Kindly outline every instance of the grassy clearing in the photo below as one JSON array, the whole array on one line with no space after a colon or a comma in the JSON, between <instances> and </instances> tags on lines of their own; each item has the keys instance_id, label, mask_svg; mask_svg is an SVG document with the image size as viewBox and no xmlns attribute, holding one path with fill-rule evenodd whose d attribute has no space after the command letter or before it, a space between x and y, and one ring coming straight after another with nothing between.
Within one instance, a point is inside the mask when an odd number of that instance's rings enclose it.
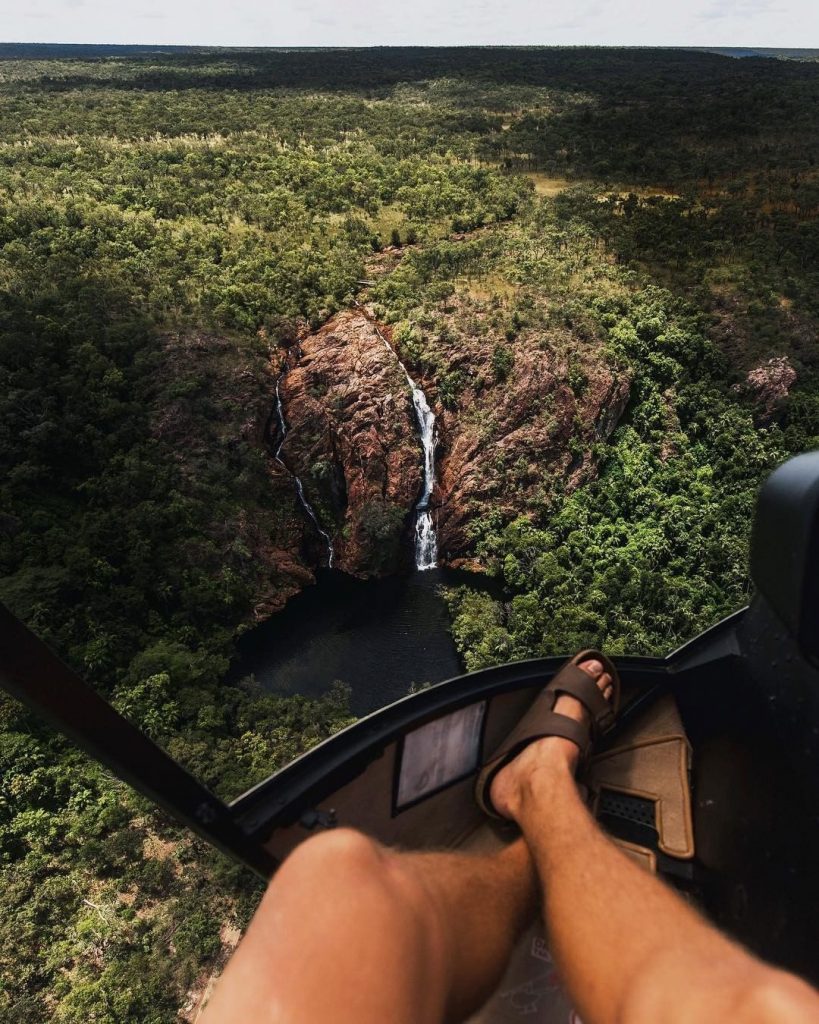
<instances>
[{"instance_id":1,"label":"grassy clearing","mask_svg":"<svg viewBox=\"0 0 819 1024\"><path fill-rule=\"evenodd\" d=\"M479 278L462 278L457 281L458 290L471 299L481 302L489 302L497 298L505 305L515 298L519 290L518 286L500 274L488 274Z\"/></svg>"},{"instance_id":2,"label":"grassy clearing","mask_svg":"<svg viewBox=\"0 0 819 1024\"><path fill-rule=\"evenodd\" d=\"M535 193L540 196L553 197L575 184L579 184L579 182L574 182L564 178L556 178L540 172L528 172L522 175L534 183Z\"/></svg>"}]
</instances>

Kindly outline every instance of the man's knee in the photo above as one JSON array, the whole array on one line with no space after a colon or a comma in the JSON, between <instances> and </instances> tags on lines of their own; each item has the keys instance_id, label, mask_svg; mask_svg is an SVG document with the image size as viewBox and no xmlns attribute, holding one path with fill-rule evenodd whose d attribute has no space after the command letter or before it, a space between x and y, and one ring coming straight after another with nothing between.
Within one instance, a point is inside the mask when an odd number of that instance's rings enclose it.
<instances>
[{"instance_id":1,"label":"man's knee","mask_svg":"<svg viewBox=\"0 0 819 1024\"><path fill-rule=\"evenodd\" d=\"M794 976L782 971L765 971L764 976L750 986L740 999L735 1019L740 1024L811 1024L819 1019L819 994L807 984Z\"/></svg>"},{"instance_id":2,"label":"man's knee","mask_svg":"<svg viewBox=\"0 0 819 1024\"><path fill-rule=\"evenodd\" d=\"M326 831L304 841L289 856L280 870L280 876L287 876L292 884L299 877L321 880L337 880L353 877L373 878L383 871L385 859L385 851L379 844L362 833L351 829L342 828Z\"/></svg>"},{"instance_id":3,"label":"man's knee","mask_svg":"<svg viewBox=\"0 0 819 1024\"><path fill-rule=\"evenodd\" d=\"M311 899L322 893L330 903L337 904L353 892L358 906L363 913L366 906L371 913L391 915L408 930L427 930L436 924L436 901L419 873L411 868L404 855L381 845L361 832L350 829L338 829L321 833L303 842L291 853L267 890L272 901L284 890L311 894Z\"/></svg>"},{"instance_id":4,"label":"man's knee","mask_svg":"<svg viewBox=\"0 0 819 1024\"><path fill-rule=\"evenodd\" d=\"M404 855L382 846L362 833L349 829L339 829L322 833L303 842L288 857L270 884L264 902L270 907L281 907L284 899L297 907L304 903L311 905L313 919L331 920L340 915L366 926L383 941L387 929L394 945L406 951L419 941L434 942L439 929L437 911L427 889L407 863Z\"/></svg>"},{"instance_id":5,"label":"man's knee","mask_svg":"<svg viewBox=\"0 0 819 1024\"><path fill-rule=\"evenodd\" d=\"M265 899L270 906L279 903L284 892L296 900L305 899L329 912L344 906L347 900L354 896L357 916L389 920L397 937L407 941L424 934L430 942L446 929L441 919L441 900L420 871L415 870L406 855L383 846L362 833L351 829L338 829L321 833L303 842L292 852L270 884Z\"/></svg>"}]
</instances>

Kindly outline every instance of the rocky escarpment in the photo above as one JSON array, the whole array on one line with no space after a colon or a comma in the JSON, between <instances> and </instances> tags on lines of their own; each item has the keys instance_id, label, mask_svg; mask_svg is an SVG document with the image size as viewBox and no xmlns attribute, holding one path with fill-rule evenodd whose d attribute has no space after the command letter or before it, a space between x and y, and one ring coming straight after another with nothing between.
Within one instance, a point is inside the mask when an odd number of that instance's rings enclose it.
<instances>
[{"instance_id":1,"label":"rocky escarpment","mask_svg":"<svg viewBox=\"0 0 819 1024\"><path fill-rule=\"evenodd\" d=\"M247 581L254 596L253 618L262 619L283 607L287 599L315 579L303 554L306 525L289 475L272 460L258 458L259 448L263 448L275 378L255 343L240 342L212 333L189 331L165 335L163 342L167 379L171 381L151 425L155 442L173 452L175 471L174 490L182 501L212 509L208 529L190 540L183 555L194 566L215 576L227 571Z\"/></svg>"},{"instance_id":2,"label":"rocky escarpment","mask_svg":"<svg viewBox=\"0 0 819 1024\"><path fill-rule=\"evenodd\" d=\"M627 401L629 381L606 366L596 346L578 347L572 339L522 333L511 342L481 328L479 314L454 307L449 330L426 340L435 357L435 373L428 358L418 358L419 348L375 320L373 311L362 307L340 313L317 331L295 333L265 362L257 347L215 335L190 332L166 337L166 355L175 385L153 421L154 438L176 453L178 492L200 503L222 495L208 534L191 545L190 557L199 566L213 564L214 574L227 568L247 581L254 595L254 618L264 619L314 579L315 568L327 564L327 543L299 499L296 475L319 524L332 540L336 568L358 576L382 575L413 565L414 509L423 488L422 449L410 389L398 356L404 358L433 406L438 425L437 480L431 503L442 563L461 564L474 558L475 533L491 514L495 525L544 506L554 489L571 489L595 473L595 444L611 432ZM287 431L283 437L275 401L277 382ZM267 459L255 458L258 449L267 449ZM509 357L497 356L504 345Z\"/></svg>"},{"instance_id":3,"label":"rocky escarpment","mask_svg":"<svg viewBox=\"0 0 819 1024\"><path fill-rule=\"evenodd\" d=\"M414 505L422 486L421 452L408 384L395 355L371 321L359 309L342 312L317 331L292 342L285 351L281 366L280 395L288 430L280 454L289 471L298 476L322 529L330 535L335 553L335 567L358 576L377 575L393 571L410 562L410 547L406 542ZM320 536L311 542L311 559L320 564L325 557Z\"/></svg>"},{"instance_id":4,"label":"rocky escarpment","mask_svg":"<svg viewBox=\"0 0 819 1024\"><path fill-rule=\"evenodd\" d=\"M458 565L472 560L476 531L489 515L503 522L544 506L557 491L570 491L596 473L596 444L606 439L617 423L628 400L630 380L625 373L613 370L602 358L599 345L580 343L566 330L546 334L524 331L512 342L482 328L475 310L454 308L450 327L433 339L408 338L375 322L373 310L364 307L339 314L317 332L293 341L284 353L280 390L288 431L280 453L291 473L298 475L322 529L332 536L336 567L357 575L381 574L410 563L409 527L422 482L418 426L398 356L404 358L434 406L438 424L437 481L431 502L442 561ZM323 541L314 527L307 555L313 565L326 558ZM432 349L438 373L428 372Z\"/></svg>"},{"instance_id":5,"label":"rocky escarpment","mask_svg":"<svg viewBox=\"0 0 819 1024\"><path fill-rule=\"evenodd\" d=\"M599 443L605 441L619 421L630 395L630 375L607 362L600 339L580 334L567 324L504 330L491 304L462 292L448 298L446 310L432 327L423 330L417 325L397 324L394 334L397 349L435 406L439 431L437 483L432 502L442 560L456 565L474 562L475 540L490 521L496 526L523 514L544 512L556 494L570 491L596 475Z\"/></svg>"}]
</instances>

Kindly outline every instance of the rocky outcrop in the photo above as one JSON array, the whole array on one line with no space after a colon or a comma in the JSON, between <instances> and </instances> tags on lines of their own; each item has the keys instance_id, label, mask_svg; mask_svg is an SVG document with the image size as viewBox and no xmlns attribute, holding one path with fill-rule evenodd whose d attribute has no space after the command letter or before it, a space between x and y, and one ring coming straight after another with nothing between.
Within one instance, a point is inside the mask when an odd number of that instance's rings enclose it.
<instances>
[{"instance_id":1,"label":"rocky outcrop","mask_svg":"<svg viewBox=\"0 0 819 1024\"><path fill-rule=\"evenodd\" d=\"M596 472L595 445L613 430L627 401L629 381L606 366L596 346L577 347L573 338L522 333L511 341L481 326L480 315L454 305L447 331L409 348L365 307L341 312L312 334L306 325L285 333L266 364L256 345L245 349L219 335L190 332L166 337L166 359L174 382L152 420L156 442L168 445L178 463L178 489L201 503L222 495L206 546L191 545L191 559L214 559L214 573L227 565L249 580L255 596L254 618L265 619L315 578L315 569L327 563L327 543L299 500L296 475L320 526L332 538L336 568L358 576L382 575L412 566L415 507L423 488L422 450L410 389L398 357L403 358L437 414L437 484L430 500L443 563L466 564L474 557L473 527L489 514L502 522L543 507L555 490L571 490ZM275 399L277 380L287 431L282 437ZM268 458L259 463L252 450L266 447Z\"/></svg>"},{"instance_id":2,"label":"rocky outcrop","mask_svg":"<svg viewBox=\"0 0 819 1024\"><path fill-rule=\"evenodd\" d=\"M594 350L568 368L565 358L541 337L520 337L507 346L512 364L505 379L499 380L491 358L501 343L470 343L461 337L452 341L453 366L470 367L468 382L459 396L455 410L441 410L442 440L439 471L440 486L435 498L440 550L449 561L457 564L474 546L469 529L490 514L504 522L537 507L542 508L557 491L569 492L596 474L595 444L606 439L620 419L629 396L630 380L626 374L613 371Z\"/></svg>"},{"instance_id":3,"label":"rocky outcrop","mask_svg":"<svg viewBox=\"0 0 819 1024\"><path fill-rule=\"evenodd\" d=\"M360 576L385 574L409 563L412 551L406 542L414 505L422 486L421 453L409 389L395 355L362 310L352 310L338 314L317 332L302 337L288 348L281 368L280 391L288 432L280 455L289 470L300 477L307 497L323 529L332 536L336 568ZM320 538L314 545L313 558L321 562Z\"/></svg>"},{"instance_id":4,"label":"rocky outcrop","mask_svg":"<svg viewBox=\"0 0 819 1024\"><path fill-rule=\"evenodd\" d=\"M314 334L306 334L291 344L283 360L280 388L288 431L281 453L289 471L298 475L322 528L332 535L337 568L358 575L381 574L411 564L410 532L423 477L417 424L405 378L397 359L401 356L435 408L438 430L437 481L431 502L441 560L456 565L471 561L474 553L473 527L488 515L505 522L545 505L556 492L572 490L596 474L596 445L607 438L619 420L629 396L629 377L607 365L597 344L581 344L565 330L549 336L525 332L511 341L491 331L475 329L476 312L454 306L449 327L424 348L434 358L438 372L429 374L429 361L413 359L417 337L408 346L375 321L373 309L363 308L339 314ZM325 553L316 529L308 556L311 564L321 564Z\"/></svg>"},{"instance_id":5,"label":"rocky outcrop","mask_svg":"<svg viewBox=\"0 0 819 1024\"><path fill-rule=\"evenodd\" d=\"M751 397L755 407L755 421L761 425L767 425L774 420L783 402L797 378L797 374L786 355L773 358L749 371L744 383L736 386L737 390L743 391Z\"/></svg>"}]
</instances>

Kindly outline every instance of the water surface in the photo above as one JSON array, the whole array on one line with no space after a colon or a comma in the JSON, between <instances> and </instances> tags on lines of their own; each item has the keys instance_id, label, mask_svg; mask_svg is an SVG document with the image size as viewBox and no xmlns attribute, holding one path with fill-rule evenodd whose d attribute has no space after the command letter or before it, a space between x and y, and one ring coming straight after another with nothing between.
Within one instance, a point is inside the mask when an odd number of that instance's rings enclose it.
<instances>
[{"instance_id":1,"label":"water surface","mask_svg":"<svg viewBox=\"0 0 819 1024\"><path fill-rule=\"evenodd\" d=\"M481 577L451 570L436 569L373 581L361 581L337 571L319 570L316 583L292 599L283 610L239 640L239 658L230 675L235 678L253 674L262 685L273 692L316 696L326 692L336 679L351 686L353 714L363 715L408 694L411 685L438 682L463 672L449 629L448 611L438 589L443 585L468 584L483 588L488 585Z\"/></svg>"}]
</instances>

